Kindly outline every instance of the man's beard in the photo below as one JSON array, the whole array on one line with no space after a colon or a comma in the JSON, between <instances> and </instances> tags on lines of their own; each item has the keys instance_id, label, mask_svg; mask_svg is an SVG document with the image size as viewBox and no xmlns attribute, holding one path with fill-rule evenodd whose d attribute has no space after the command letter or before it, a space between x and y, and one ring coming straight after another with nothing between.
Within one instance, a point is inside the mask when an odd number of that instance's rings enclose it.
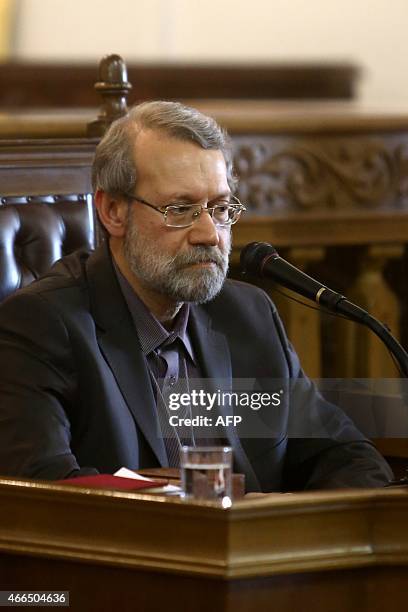
<instances>
[{"instance_id":1,"label":"man's beard","mask_svg":"<svg viewBox=\"0 0 408 612\"><path fill-rule=\"evenodd\" d=\"M143 236L143 231L138 230L130 213L128 217L127 231L124 240L124 254L132 272L142 282L145 287L168 297L178 303L182 302L203 303L210 301L220 292L226 277L228 269L229 255L231 247L231 233L227 234L223 250L214 246L191 246L188 251L171 256L160 252L160 242L156 243ZM204 263L202 262L211 262L216 265L205 267L199 266L195 268L192 264Z\"/></svg>"}]
</instances>

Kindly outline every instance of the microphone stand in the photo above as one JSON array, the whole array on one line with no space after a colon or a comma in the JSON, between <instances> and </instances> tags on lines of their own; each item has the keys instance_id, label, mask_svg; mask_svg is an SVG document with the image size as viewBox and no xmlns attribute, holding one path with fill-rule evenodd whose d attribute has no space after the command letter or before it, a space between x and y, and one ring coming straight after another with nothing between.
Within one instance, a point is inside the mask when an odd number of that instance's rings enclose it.
<instances>
[{"instance_id":1,"label":"microphone stand","mask_svg":"<svg viewBox=\"0 0 408 612\"><path fill-rule=\"evenodd\" d=\"M394 338L386 326L372 316L368 314L362 322L366 326L375 334L376 334L389 350L395 358L399 366L401 372L405 378L408 378L408 354L398 341Z\"/></svg>"},{"instance_id":2,"label":"microphone stand","mask_svg":"<svg viewBox=\"0 0 408 612\"><path fill-rule=\"evenodd\" d=\"M344 317L364 325L372 331L384 344L395 358L404 377L408 379L408 354L402 346L393 336L386 326L361 308L350 302L342 295L334 292L318 283L313 279L302 273L294 279L286 274L281 274L281 269L277 268L272 276L275 277L276 281L325 307L330 311L335 312ZM245 247L241 254L241 263L244 275L248 270L263 275L264 268L269 259L278 259L284 262L286 269L291 269L296 276L299 271L279 257L275 249L267 243L251 243ZM403 478L390 481L385 487L408 486L408 467Z\"/></svg>"},{"instance_id":3,"label":"microphone stand","mask_svg":"<svg viewBox=\"0 0 408 612\"><path fill-rule=\"evenodd\" d=\"M267 243L254 242L245 246L241 252L240 261L243 274L250 273L260 277L269 276L278 283L315 302L329 310L365 326L375 333L386 346L395 358L404 377L408 378L408 354L405 350L392 335L387 327L363 309L350 301L344 296L328 288L295 267L280 257L274 247Z\"/></svg>"},{"instance_id":4,"label":"microphone stand","mask_svg":"<svg viewBox=\"0 0 408 612\"><path fill-rule=\"evenodd\" d=\"M363 322L369 329L375 333L390 351L398 363L400 369L405 378L408 378L408 354L396 339L392 335L385 325L370 315L369 314ZM405 476L399 479L395 479L388 482L384 487L391 487L408 486L408 468L405 468Z\"/></svg>"},{"instance_id":5,"label":"microphone stand","mask_svg":"<svg viewBox=\"0 0 408 612\"><path fill-rule=\"evenodd\" d=\"M399 342L393 336L386 326L368 313L360 308L344 299L340 300L338 304L342 304L342 315L347 317L348 314L350 319L363 324L373 332L384 344L395 358L398 364L400 370L404 377L408 379L408 354ZM405 476L399 479L395 479L388 482L384 487L391 487L408 486L408 468L406 468ZM364 312L364 316L360 315ZM331 309L336 311L336 308Z\"/></svg>"},{"instance_id":6,"label":"microphone stand","mask_svg":"<svg viewBox=\"0 0 408 612\"><path fill-rule=\"evenodd\" d=\"M338 306L340 306L341 314L349 319L362 324L371 330L384 344L395 358L398 364L400 370L404 377L408 379L408 354L399 342L393 336L386 326L361 308L349 302L342 295L341 298L334 307L329 308L332 311L336 311ZM399 479L391 480L384 487L391 487L408 486L408 469L407 467L405 476Z\"/></svg>"}]
</instances>

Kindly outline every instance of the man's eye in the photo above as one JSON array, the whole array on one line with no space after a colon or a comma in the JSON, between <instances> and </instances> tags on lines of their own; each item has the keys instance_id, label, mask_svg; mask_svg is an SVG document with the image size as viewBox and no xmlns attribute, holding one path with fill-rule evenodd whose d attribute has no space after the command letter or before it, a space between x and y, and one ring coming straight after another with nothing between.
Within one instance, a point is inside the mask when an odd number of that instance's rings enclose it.
<instances>
[{"instance_id":1,"label":"man's eye","mask_svg":"<svg viewBox=\"0 0 408 612\"><path fill-rule=\"evenodd\" d=\"M228 199L221 199L223 200L216 201L213 205L219 207L223 207L228 208L229 207L234 203Z\"/></svg>"},{"instance_id":2,"label":"man's eye","mask_svg":"<svg viewBox=\"0 0 408 612\"><path fill-rule=\"evenodd\" d=\"M171 210L173 214L178 215L184 215L190 212L191 208L192 207L185 205L187 206L181 206L173 207Z\"/></svg>"}]
</instances>

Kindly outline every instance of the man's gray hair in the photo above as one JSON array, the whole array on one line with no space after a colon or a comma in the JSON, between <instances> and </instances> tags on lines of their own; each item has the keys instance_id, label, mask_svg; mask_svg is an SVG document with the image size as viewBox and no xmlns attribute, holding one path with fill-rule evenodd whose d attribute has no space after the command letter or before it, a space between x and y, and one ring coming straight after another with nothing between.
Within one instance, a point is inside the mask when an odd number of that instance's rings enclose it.
<instances>
[{"instance_id":1,"label":"man's gray hair","mask_svg":"<svg viewBox=\"0 0 408 612\"><path fill-rule=\"evenodd\" d=\"M92 182L94 191L100 189L114 196L134 193L136 187L137 173L134 162L134 146L138 133L144 129L149 129L161 131L176 139L194 142L204 149L220 150L223 154L226 162L228 182L232 190L236 181L233 173L232 150L231 141L226 133L213 118L207 116L195 109L176 102L162 101L144 102L132 108L128 114L112 123L106 134L97 146L92 171Z\"/></svg>"}]
</instances>

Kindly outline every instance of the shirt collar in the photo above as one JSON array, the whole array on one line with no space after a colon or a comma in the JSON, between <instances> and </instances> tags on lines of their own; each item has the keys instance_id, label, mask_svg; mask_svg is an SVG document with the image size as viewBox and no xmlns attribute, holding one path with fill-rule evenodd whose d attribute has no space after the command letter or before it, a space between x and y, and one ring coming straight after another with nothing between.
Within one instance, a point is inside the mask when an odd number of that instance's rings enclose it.
<instances>
[{"instance_id":1,"label":"shirt collar","mask_svg":"<svg viewBox=\"0 0 408 612\"><path fill-rule=\"evenodd\" d=\"M163 345L168 346L178 338L181 340L190 358L194 361L193 351L187 328L189 317L190 308L188 303L184 303L181 307L175 318L172 331L167 330L155 316L150 311L131 286L126 278L122 273L112 256L113 265L122 293L126 302L135 325L142 351L145 356Z\"/></svg>"}]
</instances>

